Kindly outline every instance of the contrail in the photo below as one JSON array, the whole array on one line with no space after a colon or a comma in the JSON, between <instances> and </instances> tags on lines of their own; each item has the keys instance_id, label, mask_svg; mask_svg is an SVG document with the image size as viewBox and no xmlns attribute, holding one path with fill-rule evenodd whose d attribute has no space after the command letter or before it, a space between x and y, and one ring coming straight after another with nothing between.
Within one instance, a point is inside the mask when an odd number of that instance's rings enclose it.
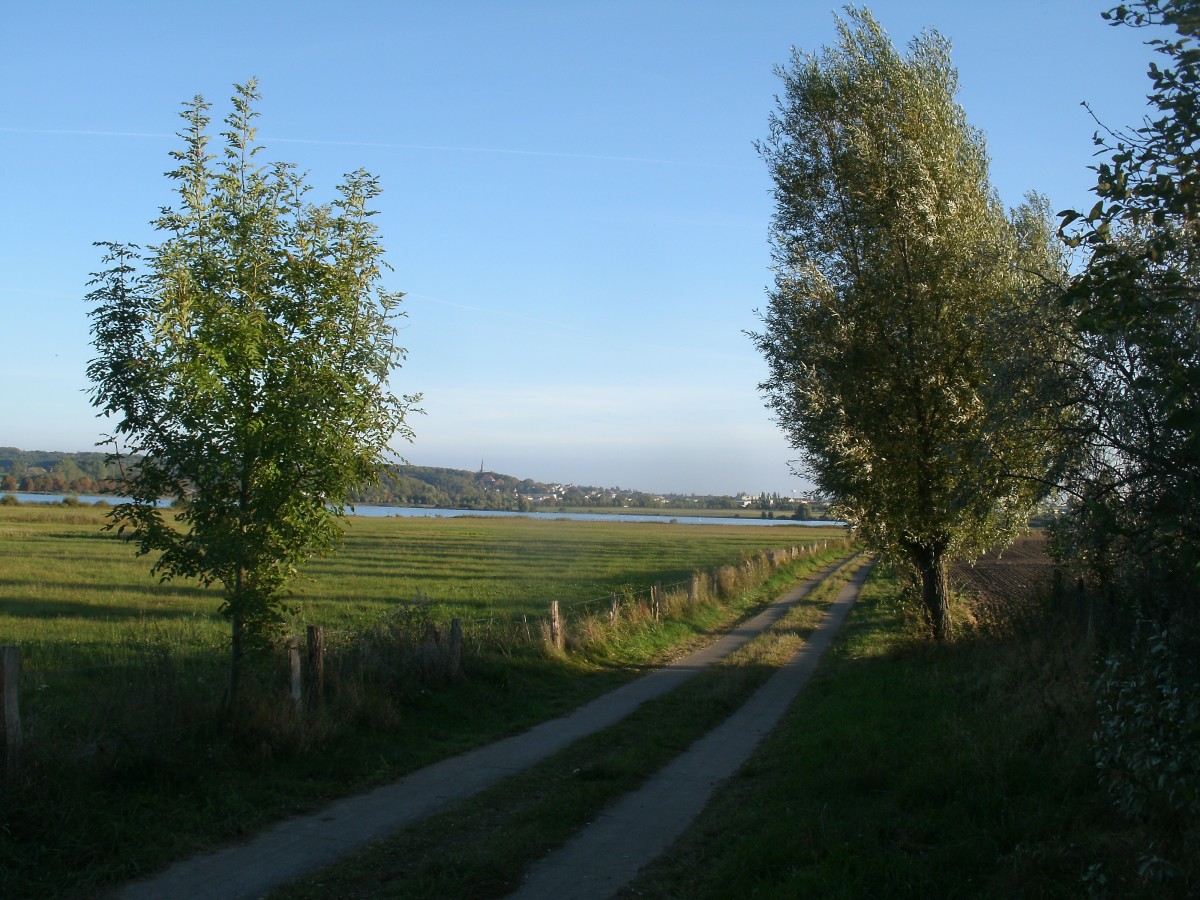
<instances>
[{"instance_id":1,"label":"contrail","mask_svg":"<svg viewBox=\"0 0 1200 900\"><path fill-rule=\"evenodd\" d=\"M418 144L403 143L262 136L263 143L298 144L382 149L540 157L703 168L744 169L748 167L724 163L694 160L673 160L634 156L509 148ZM157 139L175 139L176 134L82 129L41 129L0 126L0 132L19 134Z\"/></svg>"}]
</instances>

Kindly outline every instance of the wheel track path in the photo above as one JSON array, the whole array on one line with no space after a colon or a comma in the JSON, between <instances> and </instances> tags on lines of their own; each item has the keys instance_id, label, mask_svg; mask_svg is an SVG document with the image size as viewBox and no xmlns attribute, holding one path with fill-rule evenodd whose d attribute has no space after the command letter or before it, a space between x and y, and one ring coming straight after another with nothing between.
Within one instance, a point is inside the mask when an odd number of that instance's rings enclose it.
<instances>
[{"instance_id":1,"label":"wheel track path","mask_svg":"<svg viewBox=\"0 0 1200 900\"><path fill-rule=\"evenodd\" d=\"M640 869L664 852L700 813L719 785L742 766L763 738L774 727L810 677L856 599L872 565L868 563L859 568L824 615L818 627L790 659L735 712L640 786L614 803L564 845L531 867L521 888L511 896L511 900L607 900L632 881Z\"/></svg>"},{"instance_id":2,"label":"wheel track path","mask_svg":"<svg viewBox=\"0 0 1200 900\"><path fill-rule=\"evenodd\" d=\"M754 616L710 644L677 661L607 693L561 717L543 722L524 732L435 763L372 791L341 799L312 814L295 816L269 827L248 842L179 861L158 873L127 885L115 895L123 900L155 900L188 896L189 900L250 900L329 865L341 857L393 833L528 768L579 739L615 724L647 701L666 694L768 629L823 581L857 557L847 557L821 569ZM748 707L776 681L777 675L747 702ZM552 892L528 896L577 896Z\"/></svg>"}]
</instances>

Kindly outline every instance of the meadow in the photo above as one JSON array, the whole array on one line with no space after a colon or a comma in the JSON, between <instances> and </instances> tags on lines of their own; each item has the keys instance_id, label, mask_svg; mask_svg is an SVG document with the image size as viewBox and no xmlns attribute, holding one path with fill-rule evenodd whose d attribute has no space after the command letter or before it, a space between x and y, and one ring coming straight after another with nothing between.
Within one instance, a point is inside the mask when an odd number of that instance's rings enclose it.
<instances>
[{"instance_id":1,"label":"meadow","mask_svg":"<svg viewBox=\"0 0 1200 900\"><path fill-rule=\"evenodd\" d=\"M633 898L987 897L1195 898L1200 879L1196 821L1178 820L1168 827L1122 816L1100 783L1090 740L1095 723L1092 675L1096 646L1087 629L1086 605L1072 594L1053 591L1037 573L1049 567L1033 553L1040 541L1025 541L980 580L1003 591L960 594L955 605L961 632L949 645L934 645L900 579L878 565L812 682L743 768L722 785L690 829L616 896ZM527 771L273 894L273 898L380 897L461 900L509 896L527 869L739 707L794 649L839 586L832 579L778 626L717 667L610 728L577 743Z\"/></svg>"},{"instance_id":2,"label":"meadow","mask_svg":"<svg viewBox=\"0 0 1200 900\"><path fill-rule=\"evenodd\" d=\"M712 637L813 569L846 552L841 529L502 519L350 519L341 552L307 566L306 577L292 597L291 634L312 623L328 632L325 703L300 713L291 704L279 648L257 656L244 711L233 724L218 721L228 638L219 610L221 591L184 583L160 584L131 546L103 528L103 509L25 506L0 508L0 642L22 648L21 711L26 733L19 767L0 783L0 896L89 896L181 856L244 835L279 817L375 784L565 712ZM431 677L420 665L431 629L453 616L463 620L466 643L459 678ZM569 626L566 653L546 646L539 626L552 599L565 608ZM827 542L829 550L769 565L763 551ZM661 622L646 613L648 588L661 583L671 599ZM692 573L716 570L695 602L686 599ZM607 623L610 595L621 597L622 620L615 628Z\"/></svg>"},{"instance_id":3,"label":"meadow","mask_svg":"<svg viewBox=\"0 0 1200 900\"><path fill-rule=\"evenodd\" d=\"M606 603L611 591L642 592L655 583L674 584L689 578L692 571L732 564L765 551L843 537L841 528L727 526L472 517L444 519L348 518L344 544L335 556L310 561L289 597L292 630L315 624L338 630L368 627L398 605L420 599L438 619L462 618L466 626L503 619L544 617L551 599L569 608ZM148 633L168 637L182 649L209 648L224 641L226 627L218 612L222 596L219 587L204 589L192 582L162 583L148 571L152 559L135 557L132 546L104 529L104 510L90 507L24 506L0 508L0 644L20 644L27 667L38 669L109 664L123 641Z\"/></svg>"}]
</instances>

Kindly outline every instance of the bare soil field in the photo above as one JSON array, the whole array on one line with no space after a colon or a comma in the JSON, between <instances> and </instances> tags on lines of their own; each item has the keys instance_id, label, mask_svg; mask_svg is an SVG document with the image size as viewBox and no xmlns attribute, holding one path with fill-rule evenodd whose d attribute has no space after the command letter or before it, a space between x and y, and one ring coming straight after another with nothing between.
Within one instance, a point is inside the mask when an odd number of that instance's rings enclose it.
<instances>
[{"instance_id":1,"label":"bare soil field","mask_svg":"<svg viewBox=\"0 0 1200 900\"><path fill-rule=\"evenodd\" d=\"M969 621L975 626L994 631L1001 623L1012 624L1037 596L1051 589L1057 563L1047 554L1047 542L1044 534L1035 532L1018 538L1011 546L999 551L991 551L972 564L960 562L953 566L951 576L952 587L966 597Z\"/></svg>"},{"instance_id":2,"label":"bare soil field","mask_svg":"<svg viewBox=\"0 0 1200 900\"><path fill-rule=\"evenodd\" d=\"M997 600L1024 598L1050 586L1056 564L1047 554L1045 536L1039 532L1018 538L1010 547L1000 551L991 551L973 564L957 563L953 569L952 578L959 589L981 596Z\"/></svg>"}]
</instances>

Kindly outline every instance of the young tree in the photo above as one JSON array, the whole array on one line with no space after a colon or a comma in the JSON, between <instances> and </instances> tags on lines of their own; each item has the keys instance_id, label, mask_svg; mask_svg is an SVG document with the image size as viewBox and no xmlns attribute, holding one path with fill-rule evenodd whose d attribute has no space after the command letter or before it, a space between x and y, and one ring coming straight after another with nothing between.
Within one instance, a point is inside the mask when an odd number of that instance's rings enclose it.
<instances>
[{"instance_id":1,"label":"young tree","mask_svg":"<svg viewBox=\"0 0 1200 900\"><path fill-rule=\"evenodd\" d=\"M990 186L984 142L956 102L957 78L945 39L931 32L914 39L903 57L868 11L850 8L838 23L840 42L814 56L794 51L791 67L778 69L786 90L771 118L769 138L757 148L771 170L777 207L772 230L776 276L761 334L752 336L769 364L770 378L761 386L793 446L803 452L806 474L873 546L911 564L933 634L940 640L950 634L948 568L954 558L971 557L1012 536L1040 497L1063 452L1056 422L1068 412L1057 400L1065 349L1047 297L1064 274L1044 201L1034 198L1008 219Z\"/></svg>"},{"instance_id":2,"label":"young tree","mask_svg":"<svg viewBox=\"0 0 1200 900\"><path fill-rule=\"evenodd\" d=\"M208 104L200 96L185 105L177 168L168 173L179 199L153 222L163 239L143 255L135 245L104 243L106 270L95 275L89 297L96 358L88 365L93 405L117 421L109 441L125 465L124 502L111 510L109 528L128 529L141 553L158 553L152 569L164 578L190 577L224 586L223 612L231 624L230 678L225 711L234 709L247 640L264 637L280 615L282 590L303 560L334 548L348 491L376 479L393 436L412 437L405 419L417 397L393 395L388 380L404 359L394 324L401 295L382 288L383 254L369 204L381 192L375 178L362 170L347 175L331 205L308 204L304 179L290 164L259 165L255 133L257 85L236 85L220 160L208 151ZM169 513L158 506L161 497L176 501Z\"/></svg>"}]
</instances>

